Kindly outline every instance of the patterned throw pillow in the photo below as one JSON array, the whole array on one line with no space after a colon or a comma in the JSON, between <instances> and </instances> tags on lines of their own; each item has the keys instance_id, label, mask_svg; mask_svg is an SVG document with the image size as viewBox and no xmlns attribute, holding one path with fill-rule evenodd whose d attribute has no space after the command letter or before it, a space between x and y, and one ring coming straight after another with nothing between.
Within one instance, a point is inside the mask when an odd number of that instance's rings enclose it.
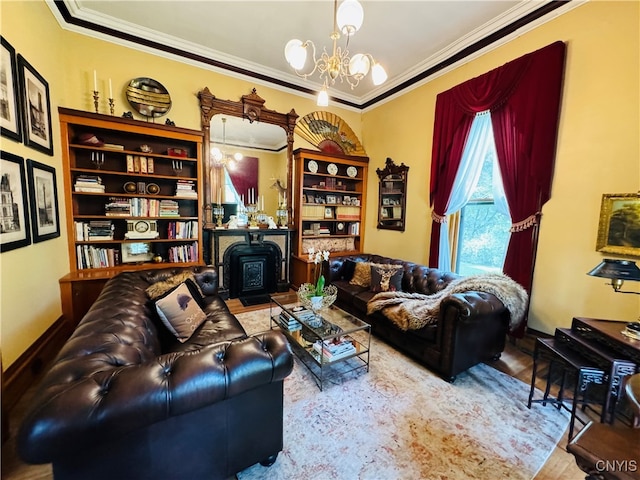
<instances>
[{"instance_id":1,"label":"patterned throw pillow","mask_svg":"<svg viewBox=\"0 0 640 480\"><path fill-rule=\"evenodd\" d=\"M365 287L369 287L371 282L371 262L356 262L355 265L353 276L349 282L352 285L360 286Z\"/></svg>"},{"instance_id":2,"label":"patterned throw pillow","mask_svg":"<svg viewBox=\"0 0 640 480\"><path fill-rule=\"evenodd\" d=\"M195 286L195 277L192 271L185 271L170 277L163 281L159 281L149 286L146 290L147 295L150 299L155 300L162 296L182 283L189 279L193 281Z\"/></svg>"},{"instance_id":3,"label":"patterned throw pillow","mask_svg":"<svg viewBox=\"0 0 640 480\"><path fill-rule=\"evenodd\" d=\"M371 264L371 291L376 292L401 291L401 287L403 274L403 265L379 264Z\"/></svg>"},{"instance_id":4,"label":"patterned throw pillow","mask_svg":"<svg viewBox=\"0 0 640 480\"><path fill-rule=\"evenodd\" d=\"M206 320L206 314L203 312L195 298L197 298L197 289L191 280L187 280L157 300L155 306L161 320L173 335L182 343L189 339L197 328Z\"/></svg>"}]
</instances>

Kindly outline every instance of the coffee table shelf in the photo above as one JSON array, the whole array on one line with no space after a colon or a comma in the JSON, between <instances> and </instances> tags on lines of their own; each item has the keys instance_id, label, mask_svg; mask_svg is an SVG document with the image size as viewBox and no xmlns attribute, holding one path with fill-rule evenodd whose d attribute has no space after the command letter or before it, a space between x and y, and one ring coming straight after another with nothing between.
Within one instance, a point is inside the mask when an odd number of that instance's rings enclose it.
<instances>
[{"instance_id":1,"label":"coffee table shelf","mask_svg":"<svg viewBox=\"0 0 640 480\"><path fill-rule=\"evenodd\" d=\"M270 310L270 327L281 329L291 342L294 353L314 377L322 392L325 381L341 377L353 371L364 369L369 372L371 328L369 324L335 306L321 310L321 319L309 318L310 314L292 294L271 295ZM331 358L326 351L336 349L335 358Z\"/></svg>"}]
</instances>

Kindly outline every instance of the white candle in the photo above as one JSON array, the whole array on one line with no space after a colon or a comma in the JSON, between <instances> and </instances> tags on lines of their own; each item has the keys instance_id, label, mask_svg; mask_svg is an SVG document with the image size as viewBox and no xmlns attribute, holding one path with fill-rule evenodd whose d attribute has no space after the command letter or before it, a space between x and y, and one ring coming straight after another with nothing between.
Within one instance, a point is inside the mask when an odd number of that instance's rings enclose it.
<instances>
[{"instance_id":1,"label":"white candle","mask_svg":"<svg viewBox=\"0 0 640 480\"><path fill-rule=\"evenodd\" d=\"M97 74L96 70L94 70L93 75L94 87L94 91L97 91Z\"/></svg>"},{"instance_id":2,"label":"white candle","mask_svg":"<svg viewBox=\"0 0 640 480\"><path fill-rule=\"evenodd\" d=\"M218 192L218 205L221 205L221 189L219 189Z\"/></svg>"},{"instance_id":3,"label":"white candle","mask_svg":"<svg viewBox=\"0 0 640 480\"><path fill-rule=\"evenodd\" d=\"M109 79L109 98L113 98L112 87L112 81L110 77Z\"/></svg>"},{"instance_id":4,"label":"white candle","mask_svg":"<svg viewBox=\"0 0 640 480\"><path fill-rule=\"evenodd\" d=\"M262 195L261 202L262 206L261 204L261 210L264 211L264 195Z\"/></svg>"}]
</instances>

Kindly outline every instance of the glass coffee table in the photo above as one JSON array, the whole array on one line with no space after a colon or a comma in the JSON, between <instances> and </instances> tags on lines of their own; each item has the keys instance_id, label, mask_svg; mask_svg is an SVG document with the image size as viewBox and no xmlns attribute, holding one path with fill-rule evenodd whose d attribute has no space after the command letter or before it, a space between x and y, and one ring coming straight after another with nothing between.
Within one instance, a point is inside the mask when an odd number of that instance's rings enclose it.
<instances>
[{"instance_id":1,"label":"glass coffee table","mask_svg":"<svg viewBox=\"0 0 640 480\"><path fill-rule=\"evenodd\" d=\"M371 326L367 323L333 305L322 310L317 317L312 311L305 308L293 293L270 295L270 327L281 329L291 342L294 353L313 375L321 391L325 380L331 380L361 369L369 370Z\"/></svg>"}]
</instances>

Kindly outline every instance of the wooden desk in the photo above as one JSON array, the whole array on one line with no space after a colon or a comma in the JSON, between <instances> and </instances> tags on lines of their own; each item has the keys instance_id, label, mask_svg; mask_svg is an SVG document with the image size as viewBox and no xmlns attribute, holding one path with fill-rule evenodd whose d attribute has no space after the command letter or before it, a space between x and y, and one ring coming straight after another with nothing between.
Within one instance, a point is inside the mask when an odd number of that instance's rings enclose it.
<instances>
[{"instance_id":1,"label":"wooden desk","mask_svg":"<svg viewBox=\"0 0 640 480\"><path fill-rule=\"evenodd\" d=\"M581 354L599 368L606 372L608 380L608 388L605 398L601 421L611 423L615 409L616 403L621 393L622 378L640 371L640 341L633 340L621 333L625 328L627 322L621 321L574 317L570 329L557 329L555 338Z\"/></svg>"}]
</instances>

